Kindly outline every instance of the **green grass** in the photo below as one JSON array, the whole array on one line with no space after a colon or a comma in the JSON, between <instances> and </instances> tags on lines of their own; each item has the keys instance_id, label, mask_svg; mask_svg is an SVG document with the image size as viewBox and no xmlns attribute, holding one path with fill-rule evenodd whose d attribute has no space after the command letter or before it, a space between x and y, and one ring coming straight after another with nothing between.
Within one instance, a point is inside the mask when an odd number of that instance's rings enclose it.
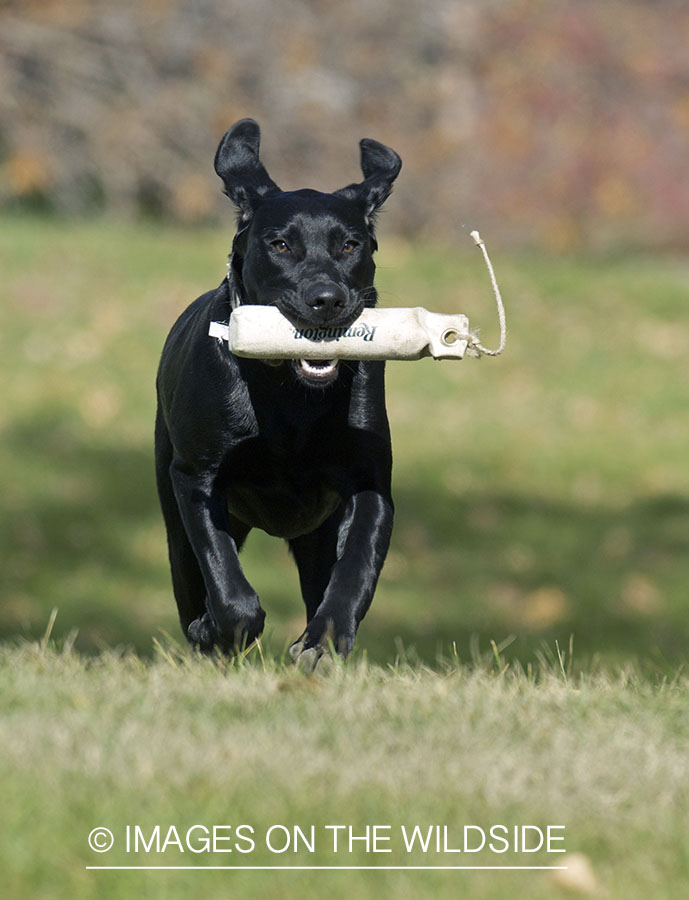
<instances>
[{"instance_id":1,"label":"green grass","mask_svg":"<svg viewBox=\"0 0 689 900\"><path fill-rule=\"evenodd\" d=\"M454 659L435 669L401 664L387 669L360 662L337 668L327 677L308 677L284 663L261 660L255 648L244 662L196 659L168 642L154 661L110 651L93 658L36 644L4 649L0 653L1 757L4 838L0 850L5 895L15 898L226 897L397 897L548 898L563 896L550 871L169 872L87 871L86 866L111 865L317 865L480 865L568 865L576 853L587 857L603 896L628 899L680 897L689 877L687 830L689 727L686 677L655 685L633 673L572 676L565 655L562 666L545 661L528 672L499 660L464 667ZM406 852L401 829L448 827L448 848L462 849L464 826L566 826L557 833L567 853L481 853ZM182 840L191 826L251 826L253 853L195 853L172 844L163 852L126 852L126 826L139 826L148 841L158 825L164 837L173 825ZM314 831L315 852L270 853L264 844L268 829L275 825ZM333 845L328 825L346 825L361 837L367 826L383 826L390 854L367 852L361 843ZM89 851L87 836L97 826L109 827L117 841L109 853Z\"/></svg>"},{"instance_id":2,"label":"green grass","mask_svg":"<svg viewBox=\"0 0 689 900\"><path fill-rule=\"evenodd\" d=\"M124 825L252 825L258 835L272 824L301 825L391 825L395 853L373 857L374 864L432 861L401 852L400 825L448 825L453 840L463 825L566 825L566 848L589 858L603 897L680 897L689 877L687 830L687 679L680 673L689 643L689 386L683 372L689 347L686 294L689 266L682 258L565 259L510 256L489 246L508 308L509 348L500 360L389 364L388 392L395 458L396 527L391 552L352 662L323 678L308 679L282 662L284 648L304 627L296 574L283 544L258 533L250 535L243 564L269 616L265 639L241 662L202 660L181 649L152 470L153 387L159 349L173 320L192 298L221 281L230 233L97 223L68 225L25 218L0 221L1 485L5 514L0 521L0 671L3 894L21 899L77 897L296 896L535 898L559 896L560 887L544 872L90 872L102 858L86 847L90 828L109 825L120 841L107 860L121 863ZM453 249L414 248L382 234L378 279L383 305L421 305L441 311L465 311L490 346L497 332L487 278L472 243ZM200 856L171 851L167 864L248 862L242 854ZM322 842L310 863L371 863L361 849L336 859ZM297 858L258 849L250 862L287 864ZM56 608L50 642L40 640Z\"/></svg>"}]
</instances>

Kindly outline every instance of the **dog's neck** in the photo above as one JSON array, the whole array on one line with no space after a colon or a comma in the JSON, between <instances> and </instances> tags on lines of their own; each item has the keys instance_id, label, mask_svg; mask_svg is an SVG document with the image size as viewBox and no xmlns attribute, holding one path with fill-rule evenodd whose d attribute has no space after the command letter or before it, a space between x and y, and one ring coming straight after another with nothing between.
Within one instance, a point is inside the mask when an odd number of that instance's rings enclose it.
<instances>
[{"instance_id":1,"label":"dog's neck","mask_svg":"<svg viewBox=\"0 0 689 900\"><path fill-rule=\"evenodd\" d=\"M227 271L226 280L230 313L243 303L243 289L239 280L235 265L235 255L232 251L228 256L227 265Z\"/></svg>"}]
</instances>

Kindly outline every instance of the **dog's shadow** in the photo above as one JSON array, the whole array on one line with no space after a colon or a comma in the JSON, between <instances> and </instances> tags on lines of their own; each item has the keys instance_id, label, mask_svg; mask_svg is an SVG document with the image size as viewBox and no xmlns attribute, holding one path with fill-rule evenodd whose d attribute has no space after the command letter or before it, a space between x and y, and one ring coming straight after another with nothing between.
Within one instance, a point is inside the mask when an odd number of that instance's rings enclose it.
<instances>
[{"instance_id":1,"label":"dog's shadow","mask_svg":"<svg viewBox=\"0 0 689 900\"><path fill-rule=\"evenodd\" d=\"M679 664L689 640L689 626L682 608L682 576L689 553L689 502L674 496L638 500L621 509L516 495L472 494L458 500L429 487L426 478L408 473L395 486L397 521L390 553L373 606L362 628L360 644L372 661L389 664L402 652L431 664L455 651L466 660L476 645L488 653L491 641L517 636L507 653L527 663L546 645L566 647L573 633L576 658L582 661L596 655L617 662L634 657L671 670ZM153 637L165 630L183 642L172 604L164 533L155 492L151 447L91 440L75 420L57 415L20 421L4 433L5 451L21 455L27 479L3 486L5 511L0 528L2 614L0 639L40 638L55 606L59 611L53 634L58 641L78 628L77 647L86 652L124 644L143 654L151 653ZM271 614L274 652L280 653L280 635L291 633L301 612L296 572L281 541L252 534L247 545L244 564Z\"/></svg>"},{"instance_id":2,"label":"dog's shadow","mask_svg":"<svg viewBox=\"0 0 689 900\"><path fill-rule=\"evenodd\" d=\"M463 659L473 657L477 646L492 656L490 641L511 643L505 655L526 664L540 656L544 648L568 648L572 635L575 659L585 665L598 658L613 665L633 660L673 673L685 656L689 630L683 584L689 550L689 504L685 498L671 495L638 499L621 508L604 504L582 504L520 494L470 493L460 499L429 490L426 481L410 482L405 475L405 484L395 484L397 526L390 553L390 571L381 581L378 606L372 610L370 630L381 636L390 630L399 635L402 645L413 646L424 661L453 654L455 646ZM417 585L416 621L411 607L414 597L407 597L407 584ZM401 618L398 609L409 612Z\"/></svg>"},{"instance_id":3,"label":"dog's shadow","mask_svg":"<svg viewBox=\"0 0 689 900\"><path fill-rule=\"evenodd\" d=\"M167 574L164 540L155 491L151 447L90 439L75 415L55 413L17 421L4 433L5 450L20 458L26 475L19 483L5 485L6 513L0 526L0 541L3 612L0 618L0 638L38 638L43 633L53 608L59 610L52 635L59 641L78 628L77 647L88 652L123 643L143 652L151 648L151 628L169 627L173 618L161 612L161 594Z\"/></svg>"}]
</instances>

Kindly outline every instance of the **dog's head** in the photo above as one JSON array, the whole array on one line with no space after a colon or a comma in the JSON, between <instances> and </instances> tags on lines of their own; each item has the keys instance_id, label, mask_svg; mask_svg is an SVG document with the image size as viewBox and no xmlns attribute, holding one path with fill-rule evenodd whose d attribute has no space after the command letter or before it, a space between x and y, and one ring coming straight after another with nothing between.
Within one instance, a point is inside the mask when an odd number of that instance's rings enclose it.
<instances>
[{"instance_id":1,"label":"dog's head","mask_svg":"<svg viewBox=\"0 0 689 900\"><path fill-rule=\"evenodd\" d=\"M256 121L244 119L232 126L222 138L215 157L215 169L224 182L226 193L239 210L238 229L234 239L230 274L233 289L242 303L274 305L293 322L311 325L346 326L360 315L364 307L375 305L377 297L373 283L375 268L372 255L377 248L374 227L376 214L389 195L401 167L401 160L393 150L375 141L365 139L360 142L361 162L364 180L329 194L309 189L284 192L272 181L259 158L260 131ZM320 365L300 361L295 370L302 379L312 383L325 384L337 377L337 365L325 359Z\"/></svg>"}]
</instances>

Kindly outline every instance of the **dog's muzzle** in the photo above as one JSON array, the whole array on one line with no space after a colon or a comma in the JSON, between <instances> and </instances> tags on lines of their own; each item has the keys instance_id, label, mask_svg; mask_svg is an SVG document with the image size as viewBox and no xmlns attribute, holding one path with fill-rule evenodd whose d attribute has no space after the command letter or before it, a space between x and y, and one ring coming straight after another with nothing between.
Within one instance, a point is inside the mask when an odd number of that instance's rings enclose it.
<instances>
[{"instance_id":1,"label":"dog's muzzle","mask_svg":"<svg viewBox=\"0 0 689 900\"><path fill-rule=\"evenodd\" d=\"M304 292L297 317L301 324L317 327L348 324L356 318L361 311L361 305L357 303L353 309L348 291L343 287L334 283L320 282L312 285ZM338 376L339 361L335 359L297 359L292 361L292 367L299 380L310 385L324 387L335 381Z\"/></svg>"}]
</instances>

